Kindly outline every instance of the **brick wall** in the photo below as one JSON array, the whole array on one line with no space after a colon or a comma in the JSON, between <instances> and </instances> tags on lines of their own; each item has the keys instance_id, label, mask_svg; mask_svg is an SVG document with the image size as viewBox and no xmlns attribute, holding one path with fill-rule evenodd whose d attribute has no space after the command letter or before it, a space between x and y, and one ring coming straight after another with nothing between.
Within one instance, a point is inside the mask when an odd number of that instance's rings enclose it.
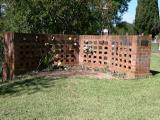
<instances>
[{"instance_id":1,"label":"brick wall","mask_svg":"<svg viewBox=\"0 0 160 120\"><path fill-rule=\"evenodd\" d=\"M4 74L9 72L7 68L10 68L9 75L11 78L16 75L28 72L36 69L38 65L41 58L47 54L51 50L44 44L49 43L54 44L55 54L59 54L61 62L65 64L76 65L81 65L96 68L108 68L111 72L118 73L126 74L128 77L133 78L145 76L149 74L150 70L150 64L151 42L151 37L147 36L118 36L96 35L82 35L78 36L72 35L59 35L37 34L33 34L11 33L5 33L5 41L4 39L5 47L5 61Z\"/></svg>"},{"instance_id":2,"label":"brick wall","mask_svg":"<svg viewBox=\"0 0 160 120\"><path fill-rule=\"evenodd\" d=\"M86 36L80 36L80 56L79 60L81 65L89 66L90 67L107 68L114 73L120 73L124 74L125 73L129 78L133 78L145 76L149 74L150 72L150 62L151 42L151 38L147 36L97 36L90 35ZM91 47L92 51L93 52L86 53L83 49L87 46Z\"/></svg>"}]
</instances>

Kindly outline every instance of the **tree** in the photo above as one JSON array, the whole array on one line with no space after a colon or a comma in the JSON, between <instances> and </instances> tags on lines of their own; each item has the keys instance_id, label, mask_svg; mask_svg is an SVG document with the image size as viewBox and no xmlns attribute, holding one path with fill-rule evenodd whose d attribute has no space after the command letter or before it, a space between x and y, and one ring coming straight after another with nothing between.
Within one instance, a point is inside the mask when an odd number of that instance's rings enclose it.
<instances>
[{"instance_id":1,"label":"tree","mask_svg":"<svg viewBox=\"0 0 160 120\"><path fill-rule=\"evenodd\" d=\"M122 35L126 35L127 34L132 35L136 34L134 26L134 24L131 24L126 22L122 22L118 24L117 24L115 28L114 29L114 34Z\"/></svg>"},{"instance_id":2,"label":"tree","mask_svg":"<svg viewBox=\"0 0 160 120\"><path fill-rule=\"evenodd\" d=\"M137 33L141 34L142 33L148 34L152 34L153 38L159 31L159 28L157 28L157 24L159 27L159 13L158 4L158 0L138 0L138 5L136 11L135 25L137 32Z\"/></svg>"},{"instance_id":3,"label":"tree","mask_svg":"<svg viewBox=\"0 0 160 120\"><path fill-rule=\"evenodd\" d=\"M121 16L128 8L128 2L131 0L4 0L7 6L6 17L5 24L6 30L11 31L17 32L46 33L53 33L86 34L95 34L99 33L96 31L101 31L103 27L106 28L106 27L112 29L113 24L120 20L121 20Z\"/></svg>"}]
</instances>

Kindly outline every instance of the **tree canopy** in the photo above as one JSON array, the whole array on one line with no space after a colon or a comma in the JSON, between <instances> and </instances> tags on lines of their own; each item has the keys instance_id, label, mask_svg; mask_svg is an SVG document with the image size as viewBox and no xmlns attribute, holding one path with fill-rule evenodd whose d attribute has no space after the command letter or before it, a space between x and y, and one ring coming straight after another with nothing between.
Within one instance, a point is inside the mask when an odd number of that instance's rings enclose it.
<instances>
[{"instance_id":1,"label":"tree canopy","mask_svg":"<svg viewBox=\"0 0 160 120\"><path fill-rule=\"evenodd\" d=\"M139 34L143 33L146 34L152 34L154 37L159 31L159 13L158 4L158 0L138 0L138 6L136 10L136 14L135 25L136 29Z\"/></svg>"},{"instance_id":2,"label":"tree canopy","mask_svg":"<svg viewBox=\"0 0 160 120\"><path fill-rule=\"evenodd\" d=\"M125 22L120 22L122 23L118 23L114 29L114 34L123 35L127 35L125 34L132 35L136 34L136 33L135 29L134 24L132 24Z\"/></svg>"},{"instance_id":3,"label":"tree canopy","mask_svg":"<svg viewBox=\"0 0 160 120\"><path fill-rule=\"evenodd\" d=\"M128 2L131 0L3 0L3 3L5 3L7 7L6 10L5 21L4 19L5 25L5 30L7 31L20 32L43 33L58 33L83 34L98 34L103 28L107 28L111 30L113 27L113 25L121 20L121 15L128 10Z\"/></svg>"}]
</instances>

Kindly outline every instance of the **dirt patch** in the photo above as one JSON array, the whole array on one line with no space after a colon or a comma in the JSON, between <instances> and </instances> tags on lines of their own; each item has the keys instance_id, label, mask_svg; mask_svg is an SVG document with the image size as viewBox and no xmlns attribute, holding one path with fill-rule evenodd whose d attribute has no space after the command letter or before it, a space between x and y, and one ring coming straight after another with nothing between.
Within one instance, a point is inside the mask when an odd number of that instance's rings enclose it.
<instances>
[{"instance_id":1,"label":"dirt patch","mask_svg":"<svg viewBox=\"0 0 160 120\"><path fill-rule=\"evenodd\" d=\"M69 78L78 77L86 77L100 79L115 79L115 77L114 77L108 73L97 72L87 71L55 71L51 72L40 72L33 75L40 77L55 78L67 78L71 77Z\"/></svg>"},{"instance_id":2,"label":"dirt patch","mask_svg":"<svg viewBox=\"0 0 160 120\"><path fill-rule=\"evenodd\" d=\"M36 72L32 72L30 75L38 77L54 78L66 78L81 77L95 78L98 79L116 79L116 77L115 77L109 72L96 71L92 69L86 70L86 68L84 68L77 66L72 67L74 66L71 67L63 70L46 71Z\"/></svg>"}]
</instances>

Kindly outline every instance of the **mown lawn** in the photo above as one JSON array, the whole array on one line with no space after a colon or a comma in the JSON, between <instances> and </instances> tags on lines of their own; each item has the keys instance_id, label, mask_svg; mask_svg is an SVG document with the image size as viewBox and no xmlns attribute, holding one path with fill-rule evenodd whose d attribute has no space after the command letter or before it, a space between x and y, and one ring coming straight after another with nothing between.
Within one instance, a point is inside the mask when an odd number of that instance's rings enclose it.
<instances>
[{"instance_id":1,"label":"mown lawn","mask_svg":"<svg viewBox=\"0 0 160 120\"><path fill-rule=\"evenodd\" d=\"M151 66L154 76L147 78L136 80L101 80L85 78L79 78L73 79L69 78L57 79L35 78L28 77L21 81L2 85L0 87L0 120L51 120L55 119L62 120L79 120L92 119L97 120L101 119L112 120L160 120L160 57L153 53Z\"/></svg>"}]
</instances>

